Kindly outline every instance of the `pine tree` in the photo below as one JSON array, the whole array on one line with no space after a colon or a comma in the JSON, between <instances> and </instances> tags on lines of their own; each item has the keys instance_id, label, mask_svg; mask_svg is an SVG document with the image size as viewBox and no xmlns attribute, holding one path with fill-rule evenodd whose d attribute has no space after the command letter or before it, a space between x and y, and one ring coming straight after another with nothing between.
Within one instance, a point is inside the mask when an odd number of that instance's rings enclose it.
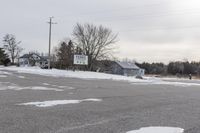
<instances>
[{"instance_id":1,"label":"pine tree","mask_svg":"<svg viewBox=\"0 0 200 133\"><path fill-rule=\"evenodd\" d=\"M7 65L10 61L10 60L7 54L6 54L4 49L2 48L0 48L0 62L1 66L3 63L6 67Z\"/></svg>"},{"instance_id":2,"label":"pine tree","mask_svg":"<svg viewBox=\"0 0 200 133\"><path fill-rule=\"evenodd\" d=\"M61 42L60 47L58 49L57 54L59 65L61 69L65 69L71 67L73 64L73 55L74 51L73 50L73 45L71 41L67 42L69 43L65 42Z\"/></svg>"}]
</instances>

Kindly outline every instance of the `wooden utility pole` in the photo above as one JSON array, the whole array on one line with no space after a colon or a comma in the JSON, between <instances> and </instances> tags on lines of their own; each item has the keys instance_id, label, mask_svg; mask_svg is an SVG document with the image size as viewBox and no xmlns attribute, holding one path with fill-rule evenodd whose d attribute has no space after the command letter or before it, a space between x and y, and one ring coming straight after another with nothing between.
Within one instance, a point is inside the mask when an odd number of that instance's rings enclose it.
<instances>
[{"instance_id":1,"label":"wooden utility pole","mask_svg":"<svg viewBox=\"0 0 200 133\"><path fill-rule=\"evenodd\" d=\"M51 67L51 34L52 24L58 24L53 22L52 23L52 19L55 17L50 17L50 21L48 22L49 24L49 47L48 60L48 69L52 68Z\"/></svg>"}]
</instances>

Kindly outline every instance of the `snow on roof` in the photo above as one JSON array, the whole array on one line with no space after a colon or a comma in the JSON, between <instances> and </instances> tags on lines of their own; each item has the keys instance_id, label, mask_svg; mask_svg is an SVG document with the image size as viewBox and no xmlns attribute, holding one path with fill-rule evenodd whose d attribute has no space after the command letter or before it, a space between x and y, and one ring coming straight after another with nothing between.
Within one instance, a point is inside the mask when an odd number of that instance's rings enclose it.
<instances>
[{"instance_id":1,"label":"snow on roof","mask_svg":"<svg viewBox=\"0 0 200 133\"><path fill-rule=\"evenodd\" d=\"M123 68L128 69L140 69L135 63L127 62L123 62L117 61L115 62Z\"/></svg>"}]
</instances>

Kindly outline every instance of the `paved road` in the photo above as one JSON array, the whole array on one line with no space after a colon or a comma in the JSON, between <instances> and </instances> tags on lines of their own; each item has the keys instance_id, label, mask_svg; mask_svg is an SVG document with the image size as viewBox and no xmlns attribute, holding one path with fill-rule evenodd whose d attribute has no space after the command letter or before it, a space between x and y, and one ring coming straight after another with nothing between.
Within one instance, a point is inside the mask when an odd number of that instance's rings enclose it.
<instances>
[{"instance_id":1,"label":"paved road","mask_svg":"<svg viewBox=\"0 0 200 133\"><path fill-rule=\"evenodd\" d=\"M183 87L168 85L138 85L125 82L106 80L85 80L59 77L50 77L27 74L21 74L10 72L11 74L6 77L0 76L0 87L5 89L0 90L0 133L126 133L126 131L135 130L142 127L155 126L162 126L179 127L185 129L185 133L200 133L200 86L193 86ZM88 98L97 98L103 100L100 102L84 102L77 104L60 105L51 107L41 108L34 106L30 106L16 105L22 103L39 101L56 100L87 99ZM21 88L33 86L40 86L52 88L57 88L62 87L63 91L57 91L51 90L47 91L37 90L12 90L13 88L9 90L4 88L12 85Z\"/></svg>"}]
</instances>

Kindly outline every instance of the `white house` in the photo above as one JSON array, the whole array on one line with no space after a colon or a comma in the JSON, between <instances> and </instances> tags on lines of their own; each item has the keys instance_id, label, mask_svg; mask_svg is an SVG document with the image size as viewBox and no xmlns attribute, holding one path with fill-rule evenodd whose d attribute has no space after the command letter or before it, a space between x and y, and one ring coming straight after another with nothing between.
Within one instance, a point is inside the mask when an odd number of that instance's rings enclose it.
<instances>
[{"instance_id":1,"label":"white house","mask_svg":"<svg viewBox=\"0 0 200 133\"><path fill-rule=\"evenodd\" d=\"M19 57L19 66L38 66L42 68L45 68L48 64L48 58L43 56L38 56L40 55L33 53L29 53L31 54L24 54L23 56Z\"/></svg>"}]
</instances>

